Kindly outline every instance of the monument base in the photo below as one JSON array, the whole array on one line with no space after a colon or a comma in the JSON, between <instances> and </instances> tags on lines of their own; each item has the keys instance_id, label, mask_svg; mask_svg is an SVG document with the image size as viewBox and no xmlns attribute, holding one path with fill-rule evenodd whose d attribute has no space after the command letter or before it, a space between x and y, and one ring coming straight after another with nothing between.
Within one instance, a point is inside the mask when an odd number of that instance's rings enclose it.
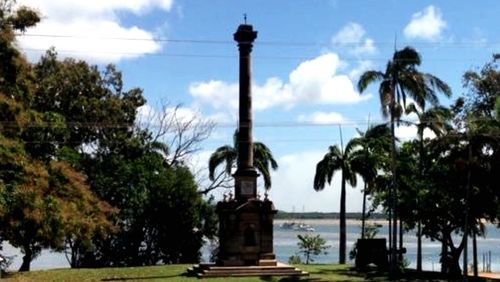
<instances>
[{"instance_id":1,"label":"monument base","mask_svg":"<svg viewBox=\"0 0 500 282\"><path fill-rule=\"evenodd\" d=\"M307 276L310 274L292 266L277 262L277 264L273 266L218 266L215 264L203 264L195 265L188 269L188 274L194 276L201 278L212 277L233 277L256 276Z\"/></svg>"},{"instance_id":2,"label":"monument base","mask_svg":"<svg viewBox=\"0 0 500 282\"><path fill-rule=\"evenodd\" d=\"M217 266L261 266L265 265L272 266L276 266L275 256L273 252L273 218L277 211L272 202L268 200L249 199L243 202L234 200L219 202L217 206L217 212L219 216L219 249L216 262Z\"/></svg>"},{"instance_id":3,"label":"monument base","mask_svg":"<svg viewBox=\"0 0 500 282\"><path fill-rule=\"evenodd\" d=\"M253 198L240 202L234 199L227 201L219 202L217 206L217 212L219 216L219 250L215 264L203 264L195 265L188 269L188 274L199 277L256 276L302 276L310 274L294 267L276 261L276 258L273 252L273 218L277 211L271 201L267 199L263 200Z\"/></svg>"}]
</instances>

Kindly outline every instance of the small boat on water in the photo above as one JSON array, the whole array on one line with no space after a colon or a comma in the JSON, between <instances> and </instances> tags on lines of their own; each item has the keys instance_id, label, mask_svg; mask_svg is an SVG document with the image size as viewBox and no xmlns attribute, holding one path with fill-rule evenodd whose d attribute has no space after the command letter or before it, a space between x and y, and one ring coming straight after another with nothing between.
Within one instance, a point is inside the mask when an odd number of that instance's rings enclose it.
<instances>
[{"instance_id":1,"label":"small boat on water","mask_svg":"<svg viewBox=\"0 0 500 282\"><path fill-rule=\"evenodd\" d=\"M281 228L284 229L290 229L302 231L314 232L315 230L312 226L304 223L298 223L291 221L293 222L285 222L280 225Z\"/></svg>"}]
</instances>

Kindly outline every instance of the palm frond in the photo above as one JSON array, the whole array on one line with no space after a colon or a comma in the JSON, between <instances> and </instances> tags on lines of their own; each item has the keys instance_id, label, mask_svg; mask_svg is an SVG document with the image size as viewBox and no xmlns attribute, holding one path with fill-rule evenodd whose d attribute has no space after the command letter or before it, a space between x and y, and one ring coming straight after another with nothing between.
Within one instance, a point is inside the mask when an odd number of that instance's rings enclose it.
<instances>
[{"instance_id":1,"label":"palm frond","mask_svg":"<svg viewBox=\"0 0 500 282\"><path fill-rule=\"evenodd\" d=\"M440 79L430 74L426 73L423 74L423 75L427 85L428 83L434 90L443 94L447 97L450 97L452 94L451 87L450 89L449 85Z\"/></svg>"},{"instance_id":2,"label":"palm frond","mask_svg":"<svg viewBox=\"0 0 500 282\"><path fill-rule=\"evenodd\" d=\"M407 105L405 110L405 114L408 115L413 113L417 115L419 118L420 116L420 111L418 111L417 106L413 103L411 103Z\"/></svg>"},{"instance_id":3,"label":"palm frond","mask_svg":"<svg viewBox=\"0 0 500 282\"><path fill-rule=\"evenodd\" d=\"M267 191L268 190L270 189L272 185L270 173L269 168L269 162L268 162L265 160L259 158L255 158L254 163L255 168L258 170L263 178L264 183L264 187Z\"/></svg>"},{"instance_id":4,"label":"palm frond","mask_svg":"<svg viewBox=\"0 0 500 282\"><path fill-rule=\"evenodd\" d=\"M421 58L420 54L413 48L408 46L400 50L395 52L393 56L393 61L400 69L404 69L413 68L421 64Z\"/></svg>"},{"instance_id":5,"label":"palm frond","mask_svg":"<svg viewBox=\"0 0 500 282\"><path fill-rule=\"evenodd\" d=\"M381 81L385 79L384 73L377 71L370 70L363 73L359 79L357 86L358 91L361 93L367 88L369 84L374 83Z\"/></svg>"},{"instance_id":6,"label":"palm frond","mask_svg":"<svg viewBox=\"0 0 500 282\"><path fill-rule=\"evenodd\" d=\"M272 169L274 170L278 169L278 165L276 160L274 158L271 151L264 143L258 142L254 142L253 147L254 145L254 159L261 158L266 161L270 164Z\"/></svg>"},{"instance_id":7,"label":"palm frond","mask_svg":"<svg viewBox=\"0 0 500 282\"><path fill-rule=\"evenodd\" d=\"M379 91L379 96L381 104L381 111L384 118L386 118L389 116L391 103L393 96L391 84L390 80L385 80L380 84Z\"/></svg>"},{"instance_id":8,"label":"palm frond","mask_svg":"<svg viewBox=\"0 0 500 282\"><path fill-rule=\"evenodd\" d=\"M212 153L209 159L209 179L214 181L214 176L216 168L223 163L226 162L225 170L227 174L231 174L231 170L233 166L236 159L237 154L236 149L228 145L226 145L216 149L215 153Z\"/></svg>"},{"instance_id":9,"label":"palm frond","mask_svg":"<svg viewBox=\"0 0 500 282\"><path fill-rule=\"evenodd\" d=\"M341 169L342 154L339 148L335 145L336 146L330 146L328 151L325 155L323 159L317 164L316 169L313 186L314 190L318 191L323 190L326 185L326 183L330 184L333 177L335 171Z\"/></svg>"}]
</instances>

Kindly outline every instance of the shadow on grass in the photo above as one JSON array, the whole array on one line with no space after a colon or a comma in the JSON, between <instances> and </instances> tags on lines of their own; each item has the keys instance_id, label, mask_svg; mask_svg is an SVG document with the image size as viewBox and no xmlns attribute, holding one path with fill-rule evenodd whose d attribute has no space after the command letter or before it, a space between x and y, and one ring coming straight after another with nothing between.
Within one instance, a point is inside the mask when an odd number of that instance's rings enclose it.
<instances>
[{"instance_id":1,"label":"shadow on grass","mask_svg":"<svg viewBox=\"0 0 500 282\"><path fill-rule=\"evenodd\" d=\"M184 275L158 275L156 276L147 276L127 277L118 277L104 278L100 280L103 281L125 281L134 280L134 281L138 280L142 280L161 279L165 279L177 277L182 276Z\"/></svg>"},{"instance_id":2,"label":"shadow on grass","mask_svg":"<svg viewBox=\"0 0 500 282\"><path fill-rule=\"evenodd\" d=\"M302 282L317 281L321 281L321 278L316 278L305 276L293 276L285 277L267 276L262 276L258 277L263 281L270 282Z\"/></svg>"},{"instance_id":3,"label":"shadow on grass","mask_svg":"<svg viewBox=\"0 0 500 282\"><path fill-rule=\"evenodd\" d=\"M320 268L315 271L311 273L313 274L326 275L338 275L354 277L366 277L367 272L359 272L352 268L344 269L334 269L324 268Z\"/></svg>"}]
</instances>

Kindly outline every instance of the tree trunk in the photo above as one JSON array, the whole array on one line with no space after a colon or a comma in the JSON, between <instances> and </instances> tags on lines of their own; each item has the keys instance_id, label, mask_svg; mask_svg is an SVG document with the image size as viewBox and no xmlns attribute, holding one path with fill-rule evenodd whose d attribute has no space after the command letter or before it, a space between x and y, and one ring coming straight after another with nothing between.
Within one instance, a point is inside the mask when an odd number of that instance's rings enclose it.
<instances>
[{"instance_id":1,"label":"tree trunk","mask_svg":"<svg viewBox=\"0 0 500 282\"><path fill-rule=\"evenodd\" d=\"M363 196L362 213L362 223L361 234L361 238L364 239L365 237L365 230L366 212L366 204L367 188L367 184L365 181L364 186Z\"/></svg>"},{"instance_id":2,"label":"tree trunk","mask_svg":"<svg viewBox=\"0 0 500 282\"><path fill-rule=\"evenodd\" d=\"M390 207L392 211L392 235L391 258L391 272L394 273L397 271L398 266L396 248L397 250L397 220L396 201L397 189L396 166L396 151L395 128L395 119L394 114L395 104L394 106L395 101L393 99L391 110L391 133L392 137L391 156L392 183L390 190Z\"/></svg>"},{"instance_id":3,"label":"tree trunk","mask_svg":"<svg viewBox=\"0 0 500 282\"><path fill-rule=\"evenodd\" d=\"M24 249L24 254L22 264L19 270L21 272L30 271L30 264L32 260L33 253L30 247L29 246L25 246Z\"/></svg>"},{"instance_id":4,"label":"tree trunk","mask_svg":"<svg viewBox=\"0 0 500 282\"><path fill-rule=\"evenodd\" d=\"M443 239L442 243L441 256L441 272L444 273L448 273L448 268L449 264L448 259L448 250L447 243L445 239ZM444 235L442 236L444 237Z\"/></svg>"},{"instance_id":5,"label":"tree trunk","mask_svg":"<svg viewBox=\"0 0 500 282\"><path fill-rule=\"evenodd\" d=\"M460 254L461 252L457 250L458 251L451 251L449 254L449 272L450 276L454 277L458 277L461 275L460 262L459 263L460 258ZM463 271L466 272L466 270Z\"/></svg>"},{"instance_id":6,"label":"tree trunk","mask_svg":"<svg viewBox=\"0 0 500 282\"><path fill-rule=\"evenodd\" d=\"M469 217L469 211L471 183L471 169L472 151L472 147L469 140L468 149L468 156L467 179L466 187L465 208L465 216L463 240L464 241L463 258L463 275L466 280L467 275L468 253L468 239Z\"/></svg>"},{"instance_id":7,"label":"tree trunk","mask_svg":"<svg viewBox=\"0 0 500 282\"><path fill-rule=\"evenodd\" d=\"M398 259L401 263L403 260L403 255L402 251L403 247L403 237L404 231L403 226L403 222L400 218L399 223L399 252Z\"/></svg>"},{"instance_id":8,"label":"tree trunk","mask_svg":"<svg viewBox=\"0 0 500 282\"><path fill-rule=\"evenodd\" d=\"M346 186L344 174L342 171L341 195L340 200L340 231L339 256L339 264L345 264L346 262Z\"/></svg>"},{"instance_id":9,"label":"tree trunk","mask_svg":"<svg viewBox=\"0 0 500 282\"><path fill-rule=\"evenodd\" d=\"M392 250L391 252L392 246L392 212L390 207L388 210L388 233L389 243L388 247L389 251L389 264L392 268ZM389 193L388 199L387 201L389 204L390 206L390 191Z\"/></svg>"},{"instance_id":10,"label":"tree trunk","mask_svg":"<svg viewBox=\"0 0 500 282\"><path fill-rule=\"evenodd\" d=\"M419 198L417 195L417 210L418 214L417 231L417 272L421 272L422 270L422 235L421 216L419 204ZM422 180L423 178L423 172L424 152L423 133L423 129L419 134L420 145L419 148L419 174L421 178Z\"/></svg>"},{"instance_id":11,"label":"tree trunk","mask_svg":"<svg viewBox=\"0 0 500 282\"><path fill-rule=\"evenodd\" d=\"M477 253L477 248L476 233L475 229L472 230L473 234L473 273L474 277L477 277L478 275L478 270Z\"/></svg>"},{"instance_id":12,"label":"tree trunk","mask_svg":"<svg viewBox=\"0 0 500 282\"><path fill-rule=\"evenodd\" d=\"M422 270L422 235L421 222L422 221L418 220L417 227L417 272L421 272Z\"/></svg>"}]
</instances>

